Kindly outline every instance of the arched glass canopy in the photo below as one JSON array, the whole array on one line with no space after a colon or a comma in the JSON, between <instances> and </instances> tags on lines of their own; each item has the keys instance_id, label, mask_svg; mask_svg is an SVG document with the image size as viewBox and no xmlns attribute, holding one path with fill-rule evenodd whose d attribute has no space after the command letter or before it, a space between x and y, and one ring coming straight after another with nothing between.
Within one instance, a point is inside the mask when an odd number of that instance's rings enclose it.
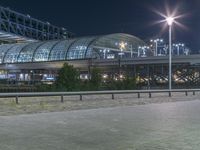
<instances>
[{"instance_id":1,"label":"arched glass canopy","mask_svg":"<svg viewBox=\"0 0 200 150\"><path fill-rule=\"evenodd\" d=\"M4 57L9 50L10 49L12 49L10 48L17 46L14 44L4 44L6 45L1 45L0 48L0 63L3 63Z\"/></svg>"},{"instance_id":2,"label":"arched glass canopy","mask_svg":"<svg viewBox=\"0 0 200 150\"><path fill-rule=\"evenodd\" d=\"M20 53L20 52L22 49L24 47L28 45L28 43L24 43L22 44L17 44L8 50L5 54L3 62L6 63L16 63L18 59L18 57Z\"/></svg>"},{"instance_id":3,"label":"arched glass canopy","mask_svg":"<svg viewBox=\"0 0 200 150\"><path fill-rule=\"evenodd\" d=\"M117 34L113 34L100 36L96 36L79 38L64 40L60 40L48 41L28 43L14 44L8 44L0 45L0 63L17 63L34 62L55 61L68 60L87 59L91 58L96 59L116 59L120 57L125 58L137 57L138 47L140 46L144 46L145 44L143 41L136 37L128 34L118 33Z\"/></svg>"}]
</instances>

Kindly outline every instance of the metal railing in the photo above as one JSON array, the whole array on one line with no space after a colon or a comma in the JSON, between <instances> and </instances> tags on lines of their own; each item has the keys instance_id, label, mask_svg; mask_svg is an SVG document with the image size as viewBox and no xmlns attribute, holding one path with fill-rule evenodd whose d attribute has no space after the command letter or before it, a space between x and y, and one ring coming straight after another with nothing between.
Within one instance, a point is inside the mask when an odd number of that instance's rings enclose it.
<instances>
[{"instance_id":1,"label":"metal railing","mask_svg":"<svg viewBox=\"0 0 200 150\"><path fill-rule=\"evenodd\" d=\"M195 92L200 92L200 89L177 89L173 90L125 90L107 91L93 91L75 92L33 92L15 93L0 93L0 98L15 98L16 104L19 104L19 97L37 97L54 96L60 96L61 99L60 99L63 104L64 100L64 96L79 96L81 101L83 100L83 96L86 95L111 95L111 99L115 99L115 95L122 94L137 94L137 98L141 98L141 94L148 94L149 98L152 98L152 94L159 93L168 93L168 96L171 97L172 95L172 93L185 93L185 96L188 96L188 93L192 93L194 95L197 93Z\"/></svg>"}]
</instances>

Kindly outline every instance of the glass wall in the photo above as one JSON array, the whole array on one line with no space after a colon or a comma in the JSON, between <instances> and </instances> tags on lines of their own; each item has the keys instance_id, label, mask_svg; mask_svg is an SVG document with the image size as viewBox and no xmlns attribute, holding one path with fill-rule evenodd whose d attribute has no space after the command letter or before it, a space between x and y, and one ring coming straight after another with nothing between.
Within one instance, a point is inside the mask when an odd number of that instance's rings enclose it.
<instances>
[{"instance_id":1,"label":"glass wall","mask_svg":"<svg viewBox=\"0 0 200 150\"><path fill-rule=\"evenodd\" d=\"M18 58L18 62L32 62L33 57L34 53L37 48L45 43L46 42L34 42L36 43L32 43L28 45L22 49Z\"/></svg>"},{"instance_id":2,"label":"glass wall","mask_svg":"<svg viewBox=\"0 0 200 150\"><path fill-rule=\"evenodd\" d=\"M51 51L49 59L49 61L60 60L65 60L67 51L71 44L74 43L75 39L71 39L73 40L66 40L59 42L56 46L55 45Z\"/></svg>"},{"instance_id":3,"label":"glass wall","mask_svg":"<svg viewBox=\"0 0 200 150\"><path fill-rule=\"evenodd\" d=\"M87 38L83 38L78 40L74 43L72 45L69 49L67 53L67 58L68 60L77 59L81 59L85 58L85 55L88 47L95 38L94 37L91 37Z\"/></svg>"},{"instance_id":4,"label":"glass wall","mask_svg":"<svg viewBox=\"0 0 200 150\"><path fill-rule=\"evenodd\" d=\"M2 63L5 55L8 50L15 46L15 44L2 44L4 45L0 45L0 63Z\"/></svg>"},{"instance_id":5,"label":"glass wall","mask_svg":"<svg viewBox=\"0 0 200 150\"><path fill-rule=\"evenodd\" d=\"M115 34L107 35L92 37L86 37L67 40L61 40L47 41L30 43L14 44L10 44L0 45L0 63L13 63L34 62L53 61L66 60L87 59L91 58L96 59L116 59L120 57L123 58L131 58L132 56L137 57L138 49L139 46L144 46L145 44L143 41L131 35L125 34Z\"/></svg>"},{"instance_id":6,"label":"glass wall","mask_svg":"<svg viewBox=\"0 0 200 150\"><path fill-rule=\"evenodd\" d=\"M27 43L23 43L25 44L15 44L17 45L8 50L5 56L4 63L17 63L17 60L20 52L22 48L26 46L27 45L29 44Z\"/></svg>"},{"instance_id":7,"label":"glass wall","mask_svg":"<svg viewBox=\"0 0 200 150\"><path fill-rule=\"evenodd\" d=\"M39 62L40 61L48 61L48 58L51 50L56 44L60 42L61 41L47 41L49 42L45 42L44 44L37 48L35 52L34 51L33 61Z\"/></svg>"}]
</instances>

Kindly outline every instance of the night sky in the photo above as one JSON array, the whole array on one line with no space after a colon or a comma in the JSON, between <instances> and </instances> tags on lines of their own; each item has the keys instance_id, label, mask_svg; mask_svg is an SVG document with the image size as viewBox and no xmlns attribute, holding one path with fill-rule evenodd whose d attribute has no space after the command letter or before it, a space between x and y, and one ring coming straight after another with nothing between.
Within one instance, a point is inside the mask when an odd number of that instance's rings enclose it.
<instances>
[{"instance_id":1,"label":"night sky","mask_svg":"<svg viewBox=\"0 0 200 150\"><path fill-rule=\"evenodd\" d=\"M178 14L187 14L182 18L178 19L179 22L183 24L187 28L181 28L177 26L174 26L173 35L173 42L184 42L194 51L200 51L200 0L131 0L1 0L0 5L7 7L22 13L28 14L33 17L41 20L50 22L52 24L66 28L78 36L97 35L122 32L131 34L139 37L144 40L147 40L151 38L163 37L167 41L168 30L166 29L161 32L163 24L155 24L155 22L163 19L157 14L153 11L157 10L164 13L166 12L166 6L168 6L172 9L178 7Z\"/></svg>"}]
</instances>

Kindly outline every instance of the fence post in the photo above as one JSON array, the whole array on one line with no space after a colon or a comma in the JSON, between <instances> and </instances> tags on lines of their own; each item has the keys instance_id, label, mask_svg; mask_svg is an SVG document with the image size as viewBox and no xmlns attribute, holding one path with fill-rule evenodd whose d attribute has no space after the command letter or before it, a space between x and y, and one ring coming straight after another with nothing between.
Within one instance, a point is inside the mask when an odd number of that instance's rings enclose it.
<instances>
[{"instance_id":1,"label":"fence post","mask_svg":"<svg viewBox=\"0 0 200 150\"><path fill-rule=\"evenodd\" d=\"M149 98L151 98L151 92L149 92Z\"/></svg>"},{"instance_id":2,"label":"fence post","mask_svg":"<svg viewBox=\"0 0 200 150\"><path fill-rule=\"evenodd\" d=\"M169 97L171 97L171 91L169 91Z\"/></svg>"},{"instance_id":3,"label":"fence post","mask_svg":"<svg viewBox=\"0 0 200 150\"><path fill-rule=\"evenodd\" d=\"M16 103L17 104L19 104L18 97L18 96L15 97Z\"/></svg>"},{"instance_id":4,"label":"fence post","mask_svg":"<svg viewBox=\"0 0 200 150\"><path fill-rule=\"evenodd\" d=\"M185 95L188 96L188 92L186 91L185 90Z\"/></svg>"},{"instance_id":5,"label":"fence post","mask_svg":"<svg viewBox=\"0 0 200 150\"><path fill-rule=\"evenodd\" d=\"M114 94L112 92L112 98L114 101Z\"/></svg>"},{"instance_id":6,"label":"fence post","mask_svg":"<svg viewBox=\"0 0 200 150\"><path fill-rule=\"evenodd\" d=\"M195 95L195 91L193 91L193 95Z\"/></svg>"},{"instance_id":7,"label":"fence post","mask_svg":"<svg viewBox=\"0 0 200 150\"><path fill-rule=\"evenodd\" d=\"M61 103L65 102L64 101L64 97L65 96L61 95Z\"/></svg>"},{"instance_id":8,"label":"fence post","mask_svg":"<svg viewBox=\"0 0 200 150\"><path fill-rule=\"evenodd\" d=\"M80 101L82 101L82 95L80 95Z\"/></svg>"},{"instance_id":9,"label":"fence post","mask_svg":"<svg viewBox=\"0 0 200 150\"><path fill-rule=\"evenodd\" d=\"M140 93L138 91L138 98L140 98Z\"/></svg>"}]
</instances>

